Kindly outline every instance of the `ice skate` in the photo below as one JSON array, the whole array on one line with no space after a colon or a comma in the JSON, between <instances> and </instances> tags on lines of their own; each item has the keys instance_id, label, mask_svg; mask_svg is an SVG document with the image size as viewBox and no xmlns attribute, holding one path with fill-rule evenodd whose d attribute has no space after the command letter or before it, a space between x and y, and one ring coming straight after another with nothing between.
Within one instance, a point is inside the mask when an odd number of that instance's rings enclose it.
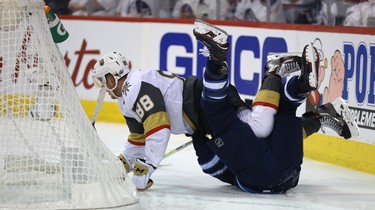
<instances>
[{"instance_id":1,"label":"ice skate","mask_svg":"<svg viewBox=\"0 0 375 210\"><path fill-rule=\"evenodd\" d=\"M355 121L354 117L349 108L345 102L341 97L337 98L332 102L332 104L337 112L341 115L348 126L352 137L359 136L360 133L359 130L357 123Z\"/></svg>"},{"instance_id":2,"label":"ice skate","mask_svg":"<svg viewBox=\"0 0 375 210\"><path fill-rule=\"evenodd\" d=\"M227 33L223 30L217 27L205 22L201 20L195 20L193 33L197 40L201 42L205 45L209 52L209 58L215 65L220 65L219 73L224 75L228 73L227 56L228 49L229 45L227 41L227 37L228 37Z\"/></svg>"},{"instance_id":3,"label":"ice skate","mask_svg":"<svg viewBox=\"0 0 375 210\"><path fill-rule=\"evenodd\" d=\"M319 63L320 61L318 52L315 47L314 48L311 44L305 46L302 55L303 62L303 66L299 80L301 84L301 89L308 94L313 90L316 90L318 85L318 77Z\"/></svg>"},{"instance_id":4,"label":"ice skate","mask_svg":"<svg viewBox=\"0 0 375 210\"><path fill-rule=\"evenodd\" d=\"M357 125L347 105L341 98L337 98L333 103L328 103L321 106L317 109L307 113L303 114L303 117L313 117L319 120L321 124L322 131L325 132L325 128L329 128L335 131L339 135L346 139L348 139L354 136L359 136L359 130Z\"/></svg>"},{"instance_id":5,"label":"ice skate","mask_svg":"<svg viewBox=\"0 0 375 210\"><path fill-rule=\"evenodd\" d=\"M275 55L268 56L269 61L267 63L265 67L265 71L266 75L278 75L282 78L284 78L288 76L293 73L301 70L303 66L303 61L302 57L295 55L287 54L281 55L283 54L273 54Z\"/></svg>"}]
</instances>

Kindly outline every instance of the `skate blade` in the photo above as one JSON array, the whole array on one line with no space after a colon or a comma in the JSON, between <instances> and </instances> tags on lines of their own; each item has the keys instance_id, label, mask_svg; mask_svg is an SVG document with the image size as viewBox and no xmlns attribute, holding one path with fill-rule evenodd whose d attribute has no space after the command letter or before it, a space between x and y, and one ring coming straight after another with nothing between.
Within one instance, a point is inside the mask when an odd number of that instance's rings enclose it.
<instances>
[{"instance_id":1,"label":"skate blade","mask_svg":"<svg viewBox=\"0 0 375 210\"><path fill-rule=\"evenodd\" d=\"M318 83L317 85L318 78L317 71L315 63L317 61L318 57L318 55L313 46L311 42L307 50L307 55L306 60L312 64L312 71L309 75L309 83L311 87L317 88Z\"/></svg>"},{"instance_id":2,"label":"skate blade","mask_svg":"<svg viewBox=\"0 0 375 210\"><path fill-rule=\"evenodd\" d=\"M347 124L351 133L351 136L354 137L359 136L360 134L359 128L357 124L354 119L354 117L351 112L345 101L340 97L339 97L335 99L332 104L334 107L337 113L338 113L342 116L344 120Z\"/></svg>"},{"instance_id":3,"label":"skate blade","mask_svg":"<svg viewBox=\"0 0 375 210\"><path fill-rule=\"evenodd\" d=\"M226 35L227 35L227 32L224 30L215 26L204 21L199 19L196 19L194 23L196 31L197 29L199 30L206 29L206 31L211 31L215 33L216 34L222 33Z\"/></svg>"},{"instance_id":4,"label":"skate blade","mask_svg":"<svg viewBox=\"0 0 375 210\"><path fill-rule=\"evenodd\" d=\"M269 53L267 56L267 61L278 59L282 57L293 56L301 56L302 52L285 52L283 53Z\"/></svg>"},{"instance_id":5,"label":"skate blade","mask_svg":"<svg viewBox=\"0 0 375 210\"><path fill-rule=\"evenodd\" d=\"M221 43L222 44L227 42L227 36L228 38L227 32L222 29L210 24L199 19L196 19L194 23L194 32L197 33L201 34L205 34L211 31L213 33L216 35L213 39Z\"/></svg>"}]
</instances>

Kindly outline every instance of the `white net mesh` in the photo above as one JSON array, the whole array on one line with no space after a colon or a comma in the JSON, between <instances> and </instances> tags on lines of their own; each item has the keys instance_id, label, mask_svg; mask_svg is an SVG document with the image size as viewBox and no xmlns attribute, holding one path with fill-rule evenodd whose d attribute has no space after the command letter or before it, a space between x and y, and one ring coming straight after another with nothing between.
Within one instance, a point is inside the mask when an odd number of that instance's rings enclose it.
<instances>
[{"instance_id":1,"label":"white net mesh","mask_svg":"<svg viewBox=\"0 0 375 210\"><path fill-rule=\"evenodd\" d=\"M135 188L126 175L124 168L111 151L100 140L84 112L62 57L51 36L43 8L44 2L40 0L0 0L0 151L0 208L41 209L45 208L66 209L108 208L137 205L138 200Z\"/></svg>"}]
</instances>

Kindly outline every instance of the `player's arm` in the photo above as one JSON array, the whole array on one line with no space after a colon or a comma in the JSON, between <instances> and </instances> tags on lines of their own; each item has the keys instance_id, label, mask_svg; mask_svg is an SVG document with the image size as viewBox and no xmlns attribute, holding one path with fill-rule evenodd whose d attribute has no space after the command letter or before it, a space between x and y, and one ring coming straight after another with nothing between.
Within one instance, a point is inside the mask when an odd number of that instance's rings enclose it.
<instances>
[{"instance_id":1,"label":"player's arm","mask_svg":"<svg viewBox=\"0 0 375 210\"><path fill-rule=\"evenodd\" d=\"M149 178L153 172L158 166L162 160L167 147L170 135L170 124L169 117L166 110L162 93L158 88L146 82L142 82L139 93L133 108L143 123L145 142L145 154L144 158L137 159L134 165L134 171L133 181L138 189L147 189L151 186Z\"/></svg>"},{"instance_id":2,"label":"player's arm","mask_svg":"<svg viewBox=\"0 0 375 210\"><path fill-rule=\"evenodd\" d=\"M136 158L145 156L145 148L144 150L145 145L144 130L143 125L140 123L135 119L130 117L124 116L130 133L128 136L126 143L125 141L124 149L122 153L123 157L119 156L121 161L124 163L124 167L126 168L127 172L131 171L133 167L132 167L136 159Z\"/></svg>"},{"instance_id":3,"label":"player's arm","mask_svg":"<svg viewBox=\"0 0 375 210\"><path fill-rule=\"evenodd\" d=\"M167 113L163 96L160 90L156 87L146 82L142 82L138 96L136 102L133 107L133 109L137 114L143 123L145 142L145 155L146 163L153 165L154 167L158 167L162 159L165 152L170 135L170 123L168 113Z\"/></svg>"}]
</instances>

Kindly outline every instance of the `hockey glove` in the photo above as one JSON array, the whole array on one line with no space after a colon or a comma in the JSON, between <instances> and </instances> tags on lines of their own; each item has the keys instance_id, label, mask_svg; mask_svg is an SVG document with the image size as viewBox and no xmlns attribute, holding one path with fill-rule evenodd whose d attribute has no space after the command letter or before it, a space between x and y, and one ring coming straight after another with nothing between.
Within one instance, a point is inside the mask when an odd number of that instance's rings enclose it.
<instances>
[{"instance_id":1,"label":"hockey glove","mask_svg":"<svg viewBox=\"0 0 375 210\"><path fill-rule=\"evenodd\" d=\"M144 159L140 159L138 157L134 163L133 170L133 175L132 180L138 190L143 191L148 189L153 185L153 181L150 178L151 174L155 171L156 168L155 167L151 165L146 163Z\"/></svg>"},{"instance_id":2,"label":"hockey glove","mask_svg":"<svg viewBox=\"0 0 375 210\"><path fill-rule=\"evenodd\" d=\"M128 162L125 157L121 154L119 156L118 154L118 159L122 162L126 171L126 173L129 173L131 170L130 166Z\"/></svg>"}]
</instances>

